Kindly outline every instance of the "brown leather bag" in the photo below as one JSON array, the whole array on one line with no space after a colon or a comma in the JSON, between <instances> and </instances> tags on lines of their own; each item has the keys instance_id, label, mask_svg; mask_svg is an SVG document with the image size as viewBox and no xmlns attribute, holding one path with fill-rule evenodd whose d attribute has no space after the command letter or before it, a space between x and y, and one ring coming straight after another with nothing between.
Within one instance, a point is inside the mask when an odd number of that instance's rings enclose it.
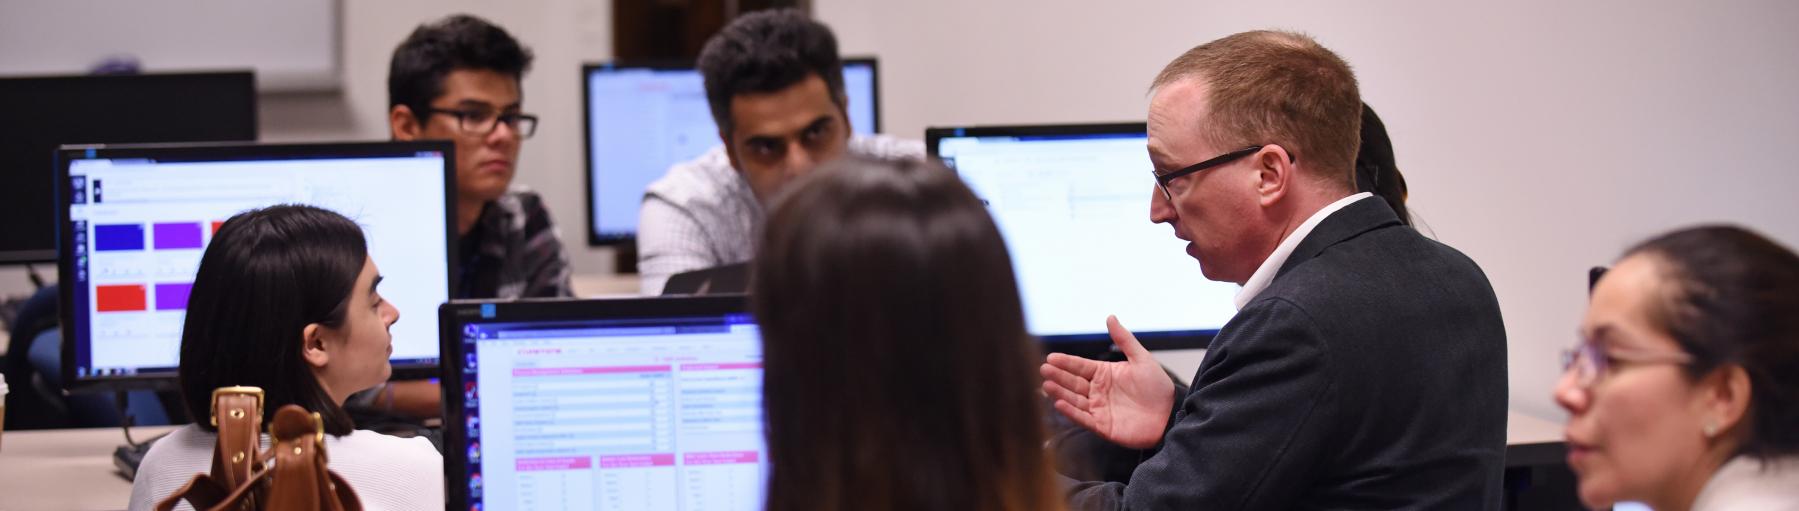
<instances>
[{"instance_id":1,"label":"brown leather bag","mask_svg":"<svg viewBox=\"0 0 1799 511\"><path fill-rule=\"evenodd\" d=\"M198 511L316 511L360 511L362 507L354 491L339 475L328 470L322 421L319 415L290 404L277 411L270 426L271 449L258 453L262 417L263 391L256 387L224 387L213 392L212 420L218 431L211 474L198 474L186 485L155 505L158 511L169 511L182 500L187 500Z\"/></svg>"}]
</instances>

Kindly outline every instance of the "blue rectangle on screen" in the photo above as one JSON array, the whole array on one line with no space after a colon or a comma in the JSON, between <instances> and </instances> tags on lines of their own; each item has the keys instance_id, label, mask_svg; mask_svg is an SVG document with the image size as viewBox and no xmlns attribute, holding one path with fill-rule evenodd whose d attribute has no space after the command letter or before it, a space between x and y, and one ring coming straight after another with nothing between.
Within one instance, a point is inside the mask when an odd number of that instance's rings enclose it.
<instances>
[{"instance_id":1,"label":"blue rectangle on screen","mask_svg":"<svg viewBox=\"0 0 1799 511\"><path fill-rule=\"evenodd\" d=\"M109 225L95 225L94 230L95 251L136 251L145 249L145 233L143 224L113 224Z\"/></svg>"}]
</instances>

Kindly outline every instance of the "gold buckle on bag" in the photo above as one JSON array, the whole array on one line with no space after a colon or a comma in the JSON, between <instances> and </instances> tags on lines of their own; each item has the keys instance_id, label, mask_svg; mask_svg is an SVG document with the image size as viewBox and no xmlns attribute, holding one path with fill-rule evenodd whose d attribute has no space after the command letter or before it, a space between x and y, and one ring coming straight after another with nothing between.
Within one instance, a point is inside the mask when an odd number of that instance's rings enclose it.
<instances>
[{"instance_id":1,"label":"gold buckle on bag","mask_svg":"<svg viewBox=\"0 0 1799 511\"><path fill-rule=\"evenodd\" d=\"M259 414L264 404L264 393L261 388L252 386L232 386L230 387L223 387L216 389L212 392L212 401L215 406L220 395L224 394L247 395L255 397L257 411ZM217 415L219 411L215 409L212 414L211 421L212 426L217 427L218 423L217 419Z\"/></svg>"}]
</instances>

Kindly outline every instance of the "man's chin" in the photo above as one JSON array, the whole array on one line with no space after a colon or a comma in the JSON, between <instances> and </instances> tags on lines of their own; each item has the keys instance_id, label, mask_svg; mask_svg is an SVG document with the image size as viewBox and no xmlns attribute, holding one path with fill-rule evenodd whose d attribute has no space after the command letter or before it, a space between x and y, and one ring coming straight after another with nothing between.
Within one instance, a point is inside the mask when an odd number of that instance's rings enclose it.
<instances>
[{"instance_id":1,"label":"man's chin","mask_svg":"<svg viewBox=\"0 0 1799 511\"><path fill-rule=\"evenodd\" d=\"M510 185L509 180L496 183L485 183L473 186L464 187L460 187L458 191L459 197L466 199L476 199L483 203L494 201L505 195Z\"/></svg>"}]
</instances>

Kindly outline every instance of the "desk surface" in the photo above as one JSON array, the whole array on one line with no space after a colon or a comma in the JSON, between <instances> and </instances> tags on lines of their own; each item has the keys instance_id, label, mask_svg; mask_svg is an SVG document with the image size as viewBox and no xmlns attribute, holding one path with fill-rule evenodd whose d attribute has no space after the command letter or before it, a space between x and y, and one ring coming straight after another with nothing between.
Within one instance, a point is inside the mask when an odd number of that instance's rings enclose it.
<instances>
[{"instance_id":1,"label":"desk surface","mask_svg":"<svg viewBox=\"0 0 1799 511\"><path fill-rule=\"evenodd\" d=\"M0 510L113 510L126 508L131 493L131 482L118 475L112 460L112 451L124 442L122 431L117 428L86 428L78 429L26 431L10 431L0 434L0 496ZM133 428L133 438L139 441L174 430L173 426Z\"/></svg>"},{"instance_id":2,"label":"desk surface","mask_svg":"<svg viewBox=\"0 0 1799 511\"><path fill-rule=\"evenodd\" d=\"M638 296L641 290L641 277L637 274L599 274L576 274L571 277L572 290L577 297L588 298L599 298L632 297Z\"/></svg>"}]
</instances>

